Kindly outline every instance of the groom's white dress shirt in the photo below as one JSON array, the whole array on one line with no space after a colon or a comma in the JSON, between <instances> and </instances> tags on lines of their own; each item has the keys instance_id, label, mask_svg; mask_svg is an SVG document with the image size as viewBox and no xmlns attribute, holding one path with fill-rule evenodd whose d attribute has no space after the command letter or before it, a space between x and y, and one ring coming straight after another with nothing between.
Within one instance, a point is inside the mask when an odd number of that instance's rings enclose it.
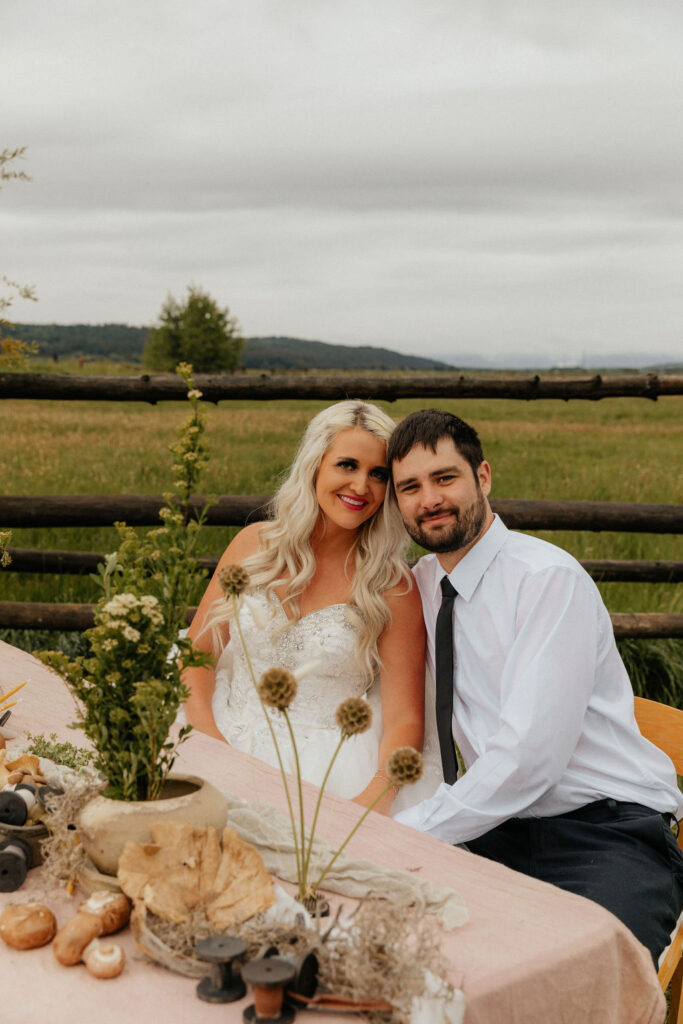
<instances>
[{"instance_id":1,"label":"groom's white dress shirt","mask_svg":"<svg viewBox=\"0 0 683 1024\"><path fill-rule=\"evenodd\" d=\"M468 770L451 786L443 783L432 797L396 815L396 820L453 843L466 843L511 817L546 817L562 814L603 798L643 804L657 811L683 815L683 800L671 762L666 755L640 735L635 721L631 685L615 644L610 618L595 584L574 557L546 541L509 531L497 516L487 531L448 576L457 593L453 615L455 662L452 731ZM428 665L433 675L435 624L441 600L440 579L446 574L433 554L420 559L413 571L421 594L428 639Z\"/></svg>"}]
</instances>

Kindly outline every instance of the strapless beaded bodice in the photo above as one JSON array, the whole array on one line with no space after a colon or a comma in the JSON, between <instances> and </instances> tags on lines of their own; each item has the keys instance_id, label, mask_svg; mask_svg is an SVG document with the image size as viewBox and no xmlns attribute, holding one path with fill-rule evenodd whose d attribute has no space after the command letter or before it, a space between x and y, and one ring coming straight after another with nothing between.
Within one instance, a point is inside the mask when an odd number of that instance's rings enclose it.
<instances>
[{"instance_id":1,"label":"strapless beaded bodice","mask_svg":"<svg viewBox=\"0 0 683 1024\"><path fill-rule=\"evenodd\" d=\"M302 675L298 682L297 693L288 710L297 745L302 778L320 786L340 736L334 715L340 703L350 697L367 697L373 712L372 729L344 741L326 785L327 792L349 798L356 796L368 785L378 768L379 742L383 731L378 681L369 688L356 658L358 630L344 604L331 605L312 612L291 623L277 598L269 602L262 588L249 593L249 601L242 604L239 620L244 642L234 621L230 627L230 640L217 663L212 709L217 727L231 745L277 767L277 760L273 740L248 665L247 652L257 681L268 668L281 667ZM431 794L442 779L435 724L427 731L425 777L422 782L402 790L394 805L395 811ZM277 738L285 770L294 773L295 765L289 732L283 715L271 709L268 713ZM433 696L430 711L433 719Z\"/></svg>"},{"instance_id":2,"label":"strapless beaded bodice","mask_svg":"<svg viewBox=\"0 0 683 1024\"><path fill-rule=\"evenodd\" d=\"M304 670L298 682L297 693L288 710L297 743L304 779L320 783L340 735L335 720L337 706L348 697L362 697L368 687L355 656L358 629L350 619L346 604L335 604L313 611L297 621L290 622L277 598L271 604L262 590L254 590L241 608L239 621L244 643L235 623L231 624L231 637L216 666L216 684L212 707L217 726L231 744L272 764L276 764L274 746L248 666L245 645L257 680L270 667L283 667L295 673ZM353 796L362 790L377 769L378 736L371 732L345 742L328 787L339 795ZM274 710L270 715L286 765L291 763L291 743L284 716ZM352 751L357 763L350 772L353 762L348 758Z\"/></svg>"}]
</instances>

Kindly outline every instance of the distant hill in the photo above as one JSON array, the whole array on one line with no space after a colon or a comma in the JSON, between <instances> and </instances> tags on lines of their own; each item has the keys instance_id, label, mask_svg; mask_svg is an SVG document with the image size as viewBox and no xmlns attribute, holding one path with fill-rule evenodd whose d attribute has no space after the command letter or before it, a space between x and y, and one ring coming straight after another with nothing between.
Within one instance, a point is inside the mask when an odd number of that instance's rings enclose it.
<instances>
[{"instance_id":1,"label":"distant hill","mask_svg":"<svg viewBox=\"0 0 683 1024\"><path fill-rule=\"evenodd\" d=\"M304 369L313 368L322 370L343 369L372 370L397 370L401 369L442 370L453 369L447 363L415 356L411 356L386 349L367 346L347 346L287 337L247 338L242 357L242 367L249 369Z\"/></svg>"},{"instance_id":2,"label":"distant hill","mask_svg":"<svg viewBox=\"0 0 683 1024\"><path fill-rule=\"evenodd\" d=\"M332 370L396 370L405 369L426 370L453 369L447 363L368 346L357 347L283 337L261 337L246 339L241 363L245 369L305 370L309 369ZM71 357L94 356L117 361L136 362L141 360L149 329L118 324L91 325L87 324L68 325L50 324L43 325L17 324L12 327L12 334L24 341L34 341L39 344L39 356L56 359Z\"/></svg>"},{"instance_id":3,"label":"distant hill","mask_svg":"<svg viewBox=\"0 0 683 1024\"><path fill-rule=\"evenodd\" d=\"M140 361L148 332L147 328L132 327L122 324L109 323L96 325L84 324L67 325L53 324L12 324L11 334L23 341L36 341L39 347L39 355L45 358L56 358L94 356L120 361Z\"/></svg>"}]
</instances>

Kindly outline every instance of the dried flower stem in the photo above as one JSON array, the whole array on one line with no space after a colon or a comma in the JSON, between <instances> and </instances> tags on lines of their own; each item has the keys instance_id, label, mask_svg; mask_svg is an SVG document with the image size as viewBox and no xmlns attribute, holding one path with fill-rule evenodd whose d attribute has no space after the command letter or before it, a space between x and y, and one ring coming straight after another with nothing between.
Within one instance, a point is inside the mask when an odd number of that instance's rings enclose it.
<instances>
[{"instance_id":1,"label":"dried flower stem","mask_svg":"<svg viewBox=\"0 0 683 1024\"><path fill-rule=\"evenodd\" d=\"M390 782L378 795L365 810L351 830L344 841L335 853L311 889L315 893L321 886L323 880L330 870L355 833L368 815L385 795L389 790L393 788L393 783Z\"/></svg>"},{"instance_id":2,"label":"dried flower stem","mask_svg":"<svg viewBox=\"0 0 683 1024\"><path fill-rule=\"evenodd\" d=\"M324 791L333 766L344 742L347 737L343 732L341 737L333 754L328 766L320 787L309 834L309 841L305 859L303 872L304 882L306 882L311 856L316 827Z\"/></svg>"},{"instance_id":3,"label":"dried flower stem","mask_svg":"<svg viewBox=\"0 0 683 1024\"><path fill-rule=\"evenodd\" d=\"M302 783L299 756L295 738L290 719L286 709L281 713L283 713L289 732L293 750L295 762L300 825L300 871L297 872L298 878L299 898L307 896L306 885L307 864L304 857L305 843L305 827Z\"/></svg>"},{"instance_id":4,"label":"dried flower stem","mask_svg":"<svg viewBox=\"0 0 683 1024\"><path fill-rule=\"evenodd\" d=\"M282 779L288 807L297 868L297 877L300 881L302 876L303 860L303 847L300 851L293 807L283 763L276 734L265 705L259 694L258 685L248 649L241 626L239 616L239 605L237 596L232 594L231 599L233 605L234 619L237 627L244 652L247 665L253 684L260 701L273 742ZM301 809L301 784L297 758L297 776L300 798L299 805Z\"/></svg>"}]
</instances>

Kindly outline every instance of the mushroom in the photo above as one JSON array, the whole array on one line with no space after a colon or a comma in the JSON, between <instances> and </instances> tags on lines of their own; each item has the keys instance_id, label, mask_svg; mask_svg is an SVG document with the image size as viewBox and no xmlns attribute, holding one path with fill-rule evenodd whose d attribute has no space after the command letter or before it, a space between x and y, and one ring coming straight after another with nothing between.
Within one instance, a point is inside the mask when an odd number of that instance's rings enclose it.
<instances>
[{"instance_id":1,"label":"mushroom","mask_svg":"<svg viewBox=\"0 0 683 1024\"><path fill-rule=\"evenodd\" d=\"M18 949L30 949L39 947L51 941L56 931L56 920L53 912L43 905L33 902L7 907L0 917L0 936L8 946Z\"/></svg>"},{"instance_id":2,"label":"mushroom","mask_svg":"<svg viewBox=\"0 0 683 1024\"><path fill-rule=\"evenodd\" d=\"M93 939L83 952L82 958L90 974L99 979L108 979L118 976L122 971L125 964L125 955L122 948L110 942L103 943L98 939Z\"/></svg>"},{"instance_id":3,"label":"mushroom","mask_svg":"<svg viewBox=\"0 0 683 1024\"><path fill-rule=\"evenodd\" d=\"M84 950L90 943L102 933L102 928L99 919L94 915L78 913L60 929L55 938L53 946L53 951L58 962L65 966L72 966L81 962Z\"/></svg>"},{"instance_id":4,"label":"mushroom","mask_svg":"<svg viewBox=\"0 0 683 1024\"><path fill-rule=\"evenodd\" d=\"M103 890L96 892L80 906L78 912L57 933L53 948L56 959L66 967L79 963L83 958L84 950L95 939L102 935L113 933L126 925L130 915L130 902L124 894Z\"/></svg>"},{"instance_id":5,"label":"mushroom","mask_svg":"<svg viewBox=\"0 0 683 1024\"><path fill-rule=\"evenodd\" d=\"M78 914L87 914L97 916L101 922L102 928L101 935L107 935L113 933L124 927L129 922L131 907L131 902L125 894L108 890L97 890L79 907Z\"/></svg>"}]
</instances>

